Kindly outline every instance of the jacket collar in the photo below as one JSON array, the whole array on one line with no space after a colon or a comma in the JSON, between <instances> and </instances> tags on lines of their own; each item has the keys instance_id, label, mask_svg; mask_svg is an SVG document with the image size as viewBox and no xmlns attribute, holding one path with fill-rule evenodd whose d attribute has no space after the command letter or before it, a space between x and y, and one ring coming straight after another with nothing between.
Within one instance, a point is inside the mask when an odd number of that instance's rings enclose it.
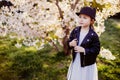
<instances>
[{"instance_id":1,"label":"jacket collar","mask_svg":"<svg viewBox=\"0 0 120 80\"><path fill-rule=\"evenodd\" d=\"M86 42L89 35L92 35L90 34L94 31L93 30L90 26L89 29L89 30L87 34L88 35L86 35L81 43L81 45L85 43ZM81 26L78 27L78 31L77 40L78 40L77 44L78 46L80 34L81 28Z\"/></svg>"}]
</instances>

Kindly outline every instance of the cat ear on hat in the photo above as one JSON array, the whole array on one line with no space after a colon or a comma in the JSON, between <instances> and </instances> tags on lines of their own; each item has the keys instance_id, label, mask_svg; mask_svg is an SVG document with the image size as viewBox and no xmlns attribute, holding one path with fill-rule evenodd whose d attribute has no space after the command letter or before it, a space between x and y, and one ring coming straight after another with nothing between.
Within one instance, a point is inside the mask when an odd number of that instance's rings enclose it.
<instances>
[{"instance_id":1,"label":"cat ear on hat","mask_svg":"<svg viewBox=\"0 0 120 80\"><path fill-rule=\"evenodd\" d=\"M96 8L93 8L94 13L96 13Z\"/></svg>"},{"instance_id":2,"label":"cat ear on hat","mask_svg":"<svg viewBox=\"0 0 120 80\"><path fill-rule=\"evenodd\" d=\"M95 18L96 15L96 8L93 8L93 12Z\"/></svg>"},{"instance_id":3,"label":"cat ear on hat","mask_svg":"<svg viewBox=\"0 0 120 80\"><path fill-rule=\"evenodd\" d=\"M94 8L93 9L96 13L96 8Z\"/></svg>"}]
</instances>

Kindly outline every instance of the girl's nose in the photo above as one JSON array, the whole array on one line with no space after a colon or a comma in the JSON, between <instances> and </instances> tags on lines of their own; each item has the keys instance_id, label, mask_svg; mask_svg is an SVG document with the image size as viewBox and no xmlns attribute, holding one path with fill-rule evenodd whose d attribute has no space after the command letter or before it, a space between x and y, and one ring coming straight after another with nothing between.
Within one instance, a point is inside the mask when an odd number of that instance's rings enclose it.
<instances>
[{"instance_id":1,"label":"girl's nose","mask_svg":"<svg viewBox=\"0 0 120 80\"><path fill-rule=\"evenodd\" d=\"M79 19L80 22L84 22L83 21L82 17L81 19Z\"/></svg>"}]
</instances>

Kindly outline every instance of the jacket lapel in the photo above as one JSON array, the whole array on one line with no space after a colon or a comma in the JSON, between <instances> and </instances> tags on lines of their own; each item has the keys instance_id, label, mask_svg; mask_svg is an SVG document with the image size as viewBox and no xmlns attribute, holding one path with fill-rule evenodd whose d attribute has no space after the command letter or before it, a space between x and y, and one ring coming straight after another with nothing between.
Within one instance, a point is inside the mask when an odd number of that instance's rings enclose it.
<instances>
[{"instance_id":1,"label":"jacket lapel","mask_svg":"<svg viewBox=\"0 0 120 80\"><path fill-rule=\"evenodd\" d=\"M91 27L90 27L88 32L81 43L82 46L85 42L86 44L86 42L88 38L91 33L91 29L92 31Z\"/></svg>"},{"instance_id":2,"label":"jacket lapel","mask_svg":"<svg viewBox=\"0 0 120 80\"><path fill-rule=\"evenodd\" d=\"M81 27L78 28L77 37L77 46L79 44L79 40Z\"/></svg>"}]
</instances>

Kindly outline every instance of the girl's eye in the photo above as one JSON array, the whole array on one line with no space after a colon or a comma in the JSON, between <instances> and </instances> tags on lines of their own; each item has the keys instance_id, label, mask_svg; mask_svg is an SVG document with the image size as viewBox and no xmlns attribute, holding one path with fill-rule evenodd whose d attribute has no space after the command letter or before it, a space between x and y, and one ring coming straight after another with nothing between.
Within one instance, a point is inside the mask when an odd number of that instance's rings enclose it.
<instances>
[{"instance_id":1,"label":"girl's eye","mask_svg":"<svg viewBox=\"0 0 120 80\"><path fill-rule=\"evenodd\" d=\"M79 18L88 19L84 16L79 16Z\"/></svg>"},{"instance_id":2,"label":"girl's eye","mask_svg":"<svg viewBox=\"0 0 120 80\"><path fill-rule=\"evenodd\" d=\"M82 18L86 19L88 18L84 17Z\"/></svg>"}]
</instances>

